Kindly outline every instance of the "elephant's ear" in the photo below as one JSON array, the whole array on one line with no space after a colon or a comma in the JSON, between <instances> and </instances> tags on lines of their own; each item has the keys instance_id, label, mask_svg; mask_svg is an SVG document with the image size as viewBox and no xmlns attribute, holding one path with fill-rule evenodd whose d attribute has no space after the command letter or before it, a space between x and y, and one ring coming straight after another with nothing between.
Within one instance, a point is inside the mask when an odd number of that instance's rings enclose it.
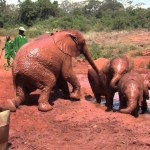
<instances>
[{"instance_id":1,"label":"elephant's ear","mask_svg":"<svg viewBox=\"0 0 150 150\"><path fill-rule=\"evenodd\" d=\"M65 53L71 56L72 57L76 57L80 55L79 45L78 44L75 36L70 33L64 34L58 34L60 33L54 35L54 41L59 50L60 50L64 53Z\"/></svg>"}]
</instances>

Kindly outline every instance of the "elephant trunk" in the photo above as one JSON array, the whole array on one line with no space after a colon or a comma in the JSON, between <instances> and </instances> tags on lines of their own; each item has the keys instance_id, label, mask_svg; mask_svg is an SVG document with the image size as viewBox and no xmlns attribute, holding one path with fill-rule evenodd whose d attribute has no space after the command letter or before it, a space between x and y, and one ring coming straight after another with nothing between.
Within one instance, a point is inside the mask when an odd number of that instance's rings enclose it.
<instances>
[{"instance_id":1,"label":"elephant trunk","mask_svg":"<svg viewBox=\"0 0 150 150\"><path fill-rule=\"evenodd\" d=\"M96 74L98 75L98 79L99 83L103 84L103 88L105 85L105 80L106 80L104 75L102 71L99 71L99 70L95 64L92 58L91 57L87 47L83 49L85 50L82 52L85 57L91 66L92 66L93 70L95 70Z\"/></svg>"},{"instance_id":2,"label":"elephant trunk","mask_svg":"<svg viewBox=\"0 0 150 150\"><path fill-rule=\"evenodd\" d=\"M83 54L89 63L96 72L98 75L99 73L99 71L97 67L91 57L89 52L87 48L84 48Z\"/></svg>"},{"instance_id":3,"label":"elephant trunk","mask_svg":"<svg viewBox=\"0 0 150 150\"><path fill-rule=\"evenodd\" d=\"M134 100L133 99L129 99L129 103L127 108L121 109L120 110L121 113L130 114L137 106L137 102Z\"/></svg>"},{"instance_id":4,"label":"elephant trunk","mask_svg":"<svg viewBox=\"0 0 150 150\"><path fill-rule=\"evenodd\" d=\"M111 87L115 90L117 90L117 85L121 77L121 75L120 74L116 74L112 79L110 83Z\"/></svg>"}]
</instances>

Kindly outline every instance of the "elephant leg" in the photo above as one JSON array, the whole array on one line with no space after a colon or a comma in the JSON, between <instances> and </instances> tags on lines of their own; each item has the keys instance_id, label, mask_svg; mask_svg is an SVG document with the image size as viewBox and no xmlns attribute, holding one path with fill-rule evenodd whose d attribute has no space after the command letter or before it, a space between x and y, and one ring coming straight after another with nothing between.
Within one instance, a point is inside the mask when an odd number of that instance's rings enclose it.
<instances>
[{"instance_id":1,"label":"elephant leg","mask_svg":"<svg viewBox=\"0 0 150 150\"><path fill-rule=\"evenodd\" d=\"M61 76L60 76L57 81L57 84L58 88L62 90L62 92L67 99L70 95L69 88L67 83L65 79L64 81L64 78Z\"/></svg>"},{"instance_id":2,"label":"elephant leg","mask_svg":"<svg viewBox=\"0 0 150 150\"><path fill-rule=\"evenodd\" d=\"M144 114L147 110L147 103L145 99L143 99L141 106L141 113Z\"/></svg>"},{"instance_id":3,"label":"elephant leg","mask_svg":"<svg viewBox=\"0 0 150 150\"><path fill-rule=\"evenodd\" d=\"M29 93L25 88L22 82L21 83L21 79L17 81L16 86L16 95L14 99L10 100L8 100L8 105L10 106L10 110L12 111L16 111L16 108L19 107L19 106L25 99L29 94Z\"/></svg>"},{"instance_id":4,"label":"elephant leg","mask_svg":"<svg viewBox=\"0 0 150 150\"><path fill-rule=\"evenodd\" d=\"M19 85L16 89L16 95L15 99L12 100L17 107L22 103L29 94L29 92L27 92L27 91L24 87Z\"/></svg>"},{"instance_id":5,"label":"elephant leg","mask_svg":"<svg viewBox=\"0 0 150 150\"><path fill-rule=\"evenodd\" d=\"M93 93L95 97L97 103L101 103L101 95L99 91L97 91L97 89L92 88Z\"/></svg>"},{"instance_id":6,"label":"elephant leg","mask_svg":"<svg viewBox=\"0 0 150 150\"><path fill-rule=\"evenodd\" d=\"M149 99L149 91L147 86L145 86L143 90L143 98L145 99Z\"/></svg>"},{"instance_id":7,"label":"elephant leg","mask_svg":"<svg viewBox=\"0 0 150 150\"><path fill-rule=\"evenodd\" d=\"M72 92L70 96L70 98L77 99L75 100L80 100L81 97L80 84L72 68L72 58L69 56L68 56L62 67L62 74L63 78L71 84L73 88Z\"/></svg>"},{"instance_id":8,"label":"elephant leg","mask_svg":"<svg viewBox=\"0 0 150 150\"><path fill-rule=\"evenodd\" d=\"M131 113L132 116L137 117L139 116L139 104Z\"/></svg>"},{"instance_id":9,"label":"elephant leg","mask_svg":"<svg viewBox=\"0 0 150 150\"><path fill-rule=\"evenodd\" d=\"M120 101L120 105L119 110L122 109L126 108L127 106L127 105L126 101L122 98Z\"/></svg>"},{"instance_id":10,"label":"elephant leg","mask_svg":"<svg viewBox=\"0 0 150 150\"><path fill-rule=\"evenodd\" d=\"M112 110L113 108L113 102L114 94L116 93L112 92L109 93L109 90L108 93L106 97L106 104L107 108L106 111L108 112Z\"/></svg>"},{"instance_id":11,"label":"elephant leg","mask_svg":"<svg viewBox=\"0 0 150 150\"><path fill-rule=\"evenodd\" d=\"M50 105L48 101L50 94L50 93L52 89L49 87L44 87L41 91L41 92L38 102L38 110L46 112L47 111L48 111L52 110L52 106Z\"/></svg>"},{"instance_id":12,"label":"elephant leg","mask_svg":"<svg viewBox=\"0 0 150 150\"><path fill-rule=\"evenodd\" d=\"M127 102L124 96L123 98L123 95L125 95L121 92L119 92L119 101L120 103L119 110L122 109L126 108L127 106Z\"/></svg>"},{"instance_id":13,"label":"elephant leg","mask_svg":"<svg viewBox=\"0 0 150 150\"><path fill-rule=\"evenodd\" d=\"M80 84L77 78L73 72L73 70L71 71L70 69L70 75L72 75L68 78L66 80L72 85L73 89L71 95L70 93L70 98L77 99L75 100L80 100L81 97Z\"/></svg>"},{"instance_id":14,"label":"elephant leg","mask_svg":"<svg viewBox=\"0 0 150 150\"><path fill-rule=\"evenodd\" d=\"M51 73L50 77L51 76L50 80L49 77L46 81L45 79L45 83L46 85L41 89L41 93L38 101L38 110L45 112L48 111L52 110L53 108L49 103L48 101L50 96L50 94L53 88L56 83L56 79ZM46 77L45 78L46 80Z\"/></svg>"},{"instance_id":15,"label":"elephant leg","mask_svg":"<svg viewBox=\"0 0 150 150\"><path fill-rule=\"evenodd\" d=\"M98 81L96 72L93 70L89 70L88 73L88 79L93 93L96 99L97 104L98 103L101 103L101 93L99 92L101 88L101 86L100 86Z\"/></svg>"},{"instance_id":16,"label":"elephant leg","mask_svg":"<svg viewBox=\"0 0 150 150\"><path fill-rule=\"evenodd\" d=\"M96 99L97 104L98 103L101 103L101 94L97 93L99 94L94 94Z\"/></svg>"}]
</instances>

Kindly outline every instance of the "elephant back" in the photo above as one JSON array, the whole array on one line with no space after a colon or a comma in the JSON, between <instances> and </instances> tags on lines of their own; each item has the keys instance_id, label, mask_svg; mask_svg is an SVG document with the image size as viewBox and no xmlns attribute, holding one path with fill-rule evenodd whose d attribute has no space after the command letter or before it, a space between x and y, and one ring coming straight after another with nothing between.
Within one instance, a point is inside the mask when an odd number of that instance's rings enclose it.
<instances>
[{"instance_id":1,"label":"elephant back","mask_svg":"<svg viewBox=\"0 0 150 150\"><path fill-rule=\"evenodd\" d=\"M99 58L94 61L94 62L100 71L101 70L105 67L103 66L107 66L106 65L109 61L109 59L103 58ZM91 66L88 67L91 68Z\"/></svg>"}]
</instances>

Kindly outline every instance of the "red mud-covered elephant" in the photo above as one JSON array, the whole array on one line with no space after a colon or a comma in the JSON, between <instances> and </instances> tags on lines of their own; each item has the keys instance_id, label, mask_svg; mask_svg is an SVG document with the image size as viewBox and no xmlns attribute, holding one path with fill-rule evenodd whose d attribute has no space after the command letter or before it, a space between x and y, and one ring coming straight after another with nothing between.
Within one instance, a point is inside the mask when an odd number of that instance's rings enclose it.
<instances>
[{"instance_id":1,"label":"red mud-covered elephant","mask_svg":"<svg viewBox=\"0 0 150 150\"><path fill-rule=\"evenodd\" d=\"M150 91L150 72L145 76L144 81L145 88L146 86Z\"/></svg>"},{"instance_id":2,"label":"red mud-covered elephant","mask_svg":"<svg viewBox=\"0 0 150 150\"><path fill-rule=\"evenodd\" d=\"M101 101L101 96L105 96L106 98L106 104L107 108L106 111L111 111L113 107L113 99L114 95L117 90L117 86L119 81L124 74L130 71L133 67L133 62L125 56L121 56L110 60L105 59L102 61L105 61L105 64L102 66L97 65L101 73L101 77L99 79L95 71L91 68L88 71L88 79L93 92L96 99L97 103L100 103ZM96 64L96 61L95 62Z\"/></svg>"},{"instance_id":3,"label":"red mud-covered elephant","mask_svg":"<svg viewBox=\"0 0 150 150\"><path fill-rule=\"evenodd\" d=\"M146 99L149 99L148 88L145 87L144 82L144 77L143 79L142 75L135 71L131 71L131 72L125 74L120 80L118 85L118 89L120 102L120 106L119 111L122 113L130 114L136 117L138 117L139 113L139 109L141 106L142 113L143 113L147 110L147 106Z\"/></svg>"},{"instance_id":4,"label":"red mud-covered elephant","mask_svg":"<svg viewBox=\"0 0 150 150\"><path fill-rule=\"evenodd\" d=\"M18 52L14 61L13 68L13 79L16 92L16 97L8 102L8 106L10 110L15 111L22 101L24 101L27 95L28 95L33 91L37 89L41 89L41 93L38 102L38 109L41 111L48 111L52 109L52 107L48 101L51 91L55 85L57 80L60 75L65 79L63 80L68 82L72 85L73 89L72 94L71 92L70 97L79 100L81 96L80 91L80 85L78 80L73 71L72 64L72 57L77 57L82 53L86 58L94 70L99 74L99 72L90 55L86 44L85 39L79 31L75 30L63 30L47 35L44 38L40 37L35 40L24 45Z\"/></svg>"}]
</instances>

